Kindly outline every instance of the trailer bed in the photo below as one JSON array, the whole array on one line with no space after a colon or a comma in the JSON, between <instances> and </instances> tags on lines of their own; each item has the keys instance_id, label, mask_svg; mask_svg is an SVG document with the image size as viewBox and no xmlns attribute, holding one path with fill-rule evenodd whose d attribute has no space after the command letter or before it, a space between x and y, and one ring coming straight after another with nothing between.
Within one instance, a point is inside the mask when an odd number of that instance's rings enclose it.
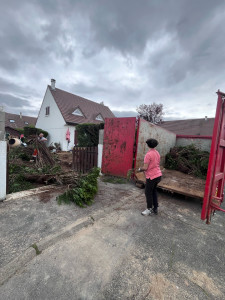
<instances>
[{"instance_id":1,"label":"trailer bed","mask_svg":"<svg viewBox=\"0 0 225 300\"><path fill-rule=\"evenodd\" d=\"M206 181L202 179L174 170L163 169L162 172L163 176L161 181L158 185L158 188L175 193L181 194L190 197L197 198L202 200L204 197L205 183ZM145 184L145 176L143 172L139 173L134 174L136 178L136 182L140 184L140 183Z\"/></svg>"}]
</instances>

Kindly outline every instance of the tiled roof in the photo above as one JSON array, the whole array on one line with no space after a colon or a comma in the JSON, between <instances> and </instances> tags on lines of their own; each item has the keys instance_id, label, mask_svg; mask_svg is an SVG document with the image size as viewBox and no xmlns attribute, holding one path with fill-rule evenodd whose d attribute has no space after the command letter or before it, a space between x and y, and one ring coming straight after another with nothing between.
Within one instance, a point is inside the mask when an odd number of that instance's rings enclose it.
<instances>
[{"instance_id":1,"label":"tiled roof","mask_svg":"<svg viewBox=\"0 0 225 300\"><path fill-rule=\"evenodd\" d=\"M193 135L208 136L212 136L213 132L214 120L216 119L212 118L207 118L207 120L203 119L191 119L185 120L167 121L157 124L159 126L175 133L178 135Z\"/></svg>"},{"instance_id":2,"label":"tiled roof","mask_svg":"<svg viewBox=\"0 0 225 300\"><path fill-rule=\"evenodd\" d=\"M9 134L11 136L16 137L20 137L20 132L15 129L12 128L8 126L5 127L5 132Z\"/></svg>"},{"instance_id":3,"label":"tiled roof","mask_svg":"<svg viewBox=\"0 0 225 300\"><path fill-rule=\"evenodd\" d=\"M8 113L6 111L5 116L5 127L18 128L22 128L26 126L33 125L37 124L36 123L37 118L33 117L26 116ZM9 121L12 120L11 122ZM15 122L12 122L13 121ZM26 124L27 123L29 124Z\"/></svg>"},{"instance_id":4,"label":"tiled roof","mask_svg":"<svg viewBox=\"0 0 225 300\"><path fill-rule=\"evenodd\" d=\"M61 112L65 122L74 124L89 123L100 123L102 122L95 119L100 113L104 120L106 118L111 118L115 117L114 115L108 107L103 105L81 97L62 90L57 88L53 89L49 86L48 86ZM79 116L71 114L78 108L85 116Z\"/></svg>"}]
</instances>

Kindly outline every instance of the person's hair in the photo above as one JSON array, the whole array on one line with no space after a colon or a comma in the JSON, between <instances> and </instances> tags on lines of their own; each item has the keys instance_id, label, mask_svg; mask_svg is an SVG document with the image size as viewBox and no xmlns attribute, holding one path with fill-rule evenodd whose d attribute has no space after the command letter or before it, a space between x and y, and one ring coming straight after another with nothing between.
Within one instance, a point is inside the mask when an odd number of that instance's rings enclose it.
<instances>
[{"instance_id":1,"label":"person's hair","mask_svg":"<svg viewBox=\"0 0 225 300\"><path fill-rule=\"evenodd\" d=\"M158 145L158 141L155 139L148 139L146 142L149 148L154 148Z\"/></svg>"}]
</instances>

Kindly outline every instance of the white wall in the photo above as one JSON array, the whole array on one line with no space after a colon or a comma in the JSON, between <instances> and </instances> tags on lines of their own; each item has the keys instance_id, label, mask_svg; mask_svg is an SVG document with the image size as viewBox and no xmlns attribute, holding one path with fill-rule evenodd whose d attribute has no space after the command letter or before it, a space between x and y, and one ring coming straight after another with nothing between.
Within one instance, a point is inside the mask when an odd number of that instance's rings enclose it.
<instances>
[{"instance_id":1,"label":"white wall","mask_svg":"<svg viewBox=\"0 0 225 300\"><path fill-rule=\"evenodd\" d=\"M176 142L176 134L142 119L140 119L139 130L139 134L137 148L136 164L136 168L142 167L143 163L145 154L147 153L149 149L146 143L146 140L151 138L156 139L159 143L156 149L160 153L161 159L160 163L164 166L165 158L166 154L170 151L170 148L174 147Z\"/></svg>"},{"instance_id":2,"label":"white wall","mask_svg":"<svg viewBox=\"0 0 225 300\"><path fill-rule=\"evenodd\" d=\"M5 141L0 141L0 176L0 200L5 200L6 196L6 176L7 158L7 142Z\"/></svg>"},{"instance_id":3,"label":"white wall","mask_svg":"<svg viewBox=\"0 0 225 300\"><path fill-rule=\"evenodd\" d=\"M210 152L211 146L211 139L205 139L200 137L198 138L179 138L179 136L176 140L176 146L184 146L195 145L199 150L206 151Z\"/></svg>"},{"instance_id":4,"label":"white wall","mask_svg":"<svg viewBox=\"0 0 225 300\"><path fill-rule=\"evenodd\" d=\"M52 143L60 143L62 150L65 151L72 149L74 145L74 134L75 126L69 126L66 124L64 119L48 87L45 95L43 101L39 114L36 125L36 127L48 131L49 135L48 138L48 146ZM70 131L70 138L71 142L69 144L66 140L66 134L68 127ZM50 108L50 113L47 117L45 114L45 110L48 105Z\"/></svg>"}]
</instances>

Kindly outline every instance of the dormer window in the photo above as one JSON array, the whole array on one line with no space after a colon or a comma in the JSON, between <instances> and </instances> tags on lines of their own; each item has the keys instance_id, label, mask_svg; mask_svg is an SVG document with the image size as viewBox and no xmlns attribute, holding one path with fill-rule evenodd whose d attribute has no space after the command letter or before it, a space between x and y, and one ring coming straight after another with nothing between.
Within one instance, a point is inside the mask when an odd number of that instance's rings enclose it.
<instances>
[{"instance_id":1,"label":"dormer window","mask_svg":"<svg viewBox=\"0 0 225 300\"><path fill-rule=\"evenodd\" d=\"M9 119L10 123L15 123L15 120L11 119L10 120Z\"/></svg>"},{"instance_id":2,"label":"dormer window","mask_svg":"<svg viewBox=\"0 0 225 300\"><path fill-rule=\"evenodd\" d=\"M75 111L71 114L75 115L84 117L82 116L84 116L80 109L79 108L75 109Z\"/></svg>"},{"instance_id":3,"label":"dormer window","mask_svg":"<svg viewBox=\"0 0 225 300\"><path fill-rule=\"evenodd\" d=\"M96 120L99 121L104 121L104 120L101 114L97 115L98 116L94 119Z\"/></svg>"},{"instance_id":4,"label":"dormer window","mask_svg":"<svg viewBox=\"0 0 225 300\"><path fill-rule=\"evenodd\" d=\"M47 105L45 114L46 116L50 115L50 107L48 106Z\"/></svg>"}]
</instances>

